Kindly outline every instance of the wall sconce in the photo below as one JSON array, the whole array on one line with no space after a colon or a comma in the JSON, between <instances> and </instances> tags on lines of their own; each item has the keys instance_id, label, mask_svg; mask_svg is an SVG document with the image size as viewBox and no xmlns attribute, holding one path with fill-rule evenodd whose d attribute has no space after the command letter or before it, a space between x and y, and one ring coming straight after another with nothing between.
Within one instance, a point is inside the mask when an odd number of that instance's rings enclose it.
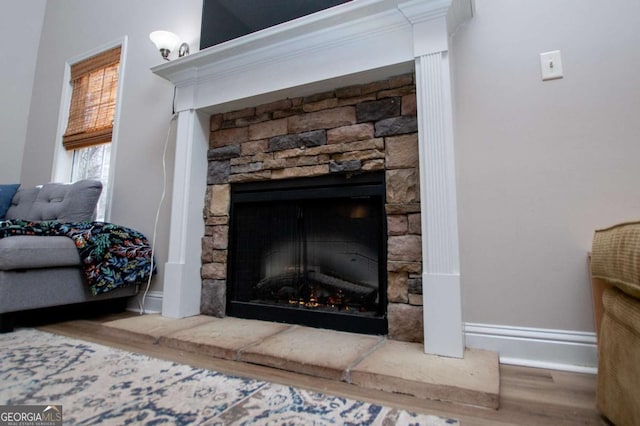
<instances>
[{"instance_id":1,"label":"wall sconce","mask_svg":"<svg viewBox=\"0 0 640 426\"><path fill-rule=\"evenodd\" d=\"M179 37L175 34L168 31L161 30L157 31L153 31L149 36L151 40L159 51L164 59L168 61L169 60L168 56L178 45L180 41ZM189 47L187 43L183 41L178 48L178 55L180 58L189 54Z\"/></svg>"}]
</instances>

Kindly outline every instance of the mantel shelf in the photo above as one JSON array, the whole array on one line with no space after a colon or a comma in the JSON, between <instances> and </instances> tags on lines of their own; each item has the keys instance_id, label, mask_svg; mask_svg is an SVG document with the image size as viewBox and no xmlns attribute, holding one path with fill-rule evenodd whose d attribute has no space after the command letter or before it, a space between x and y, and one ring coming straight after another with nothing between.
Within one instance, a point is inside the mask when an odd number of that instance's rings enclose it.
<instances>
[{"instance_id":1,"label":"mantel shelf","mask_svg":"<svg viewBox=\"0 0 640 426\"><path fill-rule=\"evenodd\" d=\"M471 15L471 1L435 0L355 0L350 2L216 45L182 58L153 67L152 72L176 85L178 89L177 110L207 108L213 113L215 106L235 102L226 108L243 106L236 102L241 99L274 92L297 90L310 92L323 88L321 81L339 79L349 84L364 80L361 75L371 73L369 80L388 77L394 73L411 71L416 54L415 46L425 43L414 43L414 26L427 22L443 21L443 30L431 35L427 43L429 50L447 50L448 37L462 21Z\"/></svg>"}]
</instances>

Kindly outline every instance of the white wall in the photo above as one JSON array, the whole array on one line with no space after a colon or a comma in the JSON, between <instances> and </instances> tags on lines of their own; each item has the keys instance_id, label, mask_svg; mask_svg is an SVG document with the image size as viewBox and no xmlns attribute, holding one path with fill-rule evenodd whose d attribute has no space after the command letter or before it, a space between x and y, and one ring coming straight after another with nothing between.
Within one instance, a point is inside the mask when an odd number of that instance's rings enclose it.
<instances>
[{"instance_id":1,"label":"white wall","mask_svg":"<svg viewBox=\"0 0 640 426\"><path fill-rule=\"evenodd\" d=\"M33 81L46 3L45 0L7 0L2 3L3 12L0 16L0 39L4 40L2 52L2 61L3 65L0 69L0 79L3 85L0 100L0 128L2 135L0 162L0 183L18 183L20 179L23 151L25 142Z\"/></svg>"},{"instance_id":2,"label":"white wall","mask_svg":"<svg viewBox=\"0 0 640 426\"><path fill-rule=\"evenodd\" d=\"M137 229L152 239L156 210L162 191L162 152L170 121L173 85L149 72L151 67L162 62L162 58L147 36L152 30L163 29L173 31L190 44L193 52L198 48L202 5L202 0L115 0L107 2L96 0L56 0L47 3L41 42L36 70L22 172L22 184L31 185L49 181L51 177L60 102L62 92L65 61L113 41L128 36L128 48L121 83L123 87L122 106L119 125L117 153L115 160L113 198L110 221ZM174 145L170 144L167 160L168 167L167 194L160 219L156 248L156 258L161 273L154 279L152 288L157 290L161 284L163 268L167 254L169 213Z\"/></svg>"},{"instance_id":3,"label":"white wall","mask_svg":"<svg viewBox=\"0 0 640 426\"><path fill-rule=\"evenodd\" d=\"M590 285L586 263L594 229L640 217L640 40L638 25L640 3L636 0L601 1L595 0L540 0L536 1L476 0L476 15L453 38L456 120L456 140L464 320L468 322L566 330L593 331ZM561 49L565 76L560 80L541 82L539 52Z\"/></svg>"}]
</instances>

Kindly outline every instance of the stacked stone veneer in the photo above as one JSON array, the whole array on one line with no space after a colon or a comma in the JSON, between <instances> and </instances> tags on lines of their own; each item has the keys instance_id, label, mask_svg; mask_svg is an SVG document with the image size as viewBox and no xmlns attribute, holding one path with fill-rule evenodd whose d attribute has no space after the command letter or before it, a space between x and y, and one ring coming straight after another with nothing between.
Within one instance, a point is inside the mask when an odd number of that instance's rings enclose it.
<instances>
[{"instance_id":1,"label":"stacked stone veneer","mask_svg":"<svg viewBox=\"0 0 640 426\"><path fill-rule=\"evenodd\" d=\"M346 87L302 98L286 99L246 109L213 115L210 120L211 129L208 156L208 184L205 203L206 230L202 243L202 314L225 316L230 185L240 182L319 176L335 173L364 173L384 170L386 181L388 304L389 337L397 340L423 341L421 273L422 269L419 185L418 142L414 75L402 75L378 82Z\"/></svg>"}]
</instances>

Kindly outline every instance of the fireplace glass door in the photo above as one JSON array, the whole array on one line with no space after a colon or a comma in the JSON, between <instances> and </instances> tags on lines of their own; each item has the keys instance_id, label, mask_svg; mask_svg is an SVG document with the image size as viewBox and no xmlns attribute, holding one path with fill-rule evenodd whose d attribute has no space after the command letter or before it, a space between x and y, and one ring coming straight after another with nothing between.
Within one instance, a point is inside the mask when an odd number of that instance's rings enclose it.
<instances>
[{"instance_id":1,"label":"fireplace glass door","mask_svg":"<svg viewBox=\"0 0 640 426\"><path fill-rule=\"evenodd\" d=\"M232 187L229 274L230 279L228 309L230 315L252 318L304 324L312 326L377 334L386 334L386 284L384 194L383 176L375 175L343 182L345 178L324 180L312 179L298 182L292 187L290 182L243 185Z\"/></svg>"}]
</instances>

